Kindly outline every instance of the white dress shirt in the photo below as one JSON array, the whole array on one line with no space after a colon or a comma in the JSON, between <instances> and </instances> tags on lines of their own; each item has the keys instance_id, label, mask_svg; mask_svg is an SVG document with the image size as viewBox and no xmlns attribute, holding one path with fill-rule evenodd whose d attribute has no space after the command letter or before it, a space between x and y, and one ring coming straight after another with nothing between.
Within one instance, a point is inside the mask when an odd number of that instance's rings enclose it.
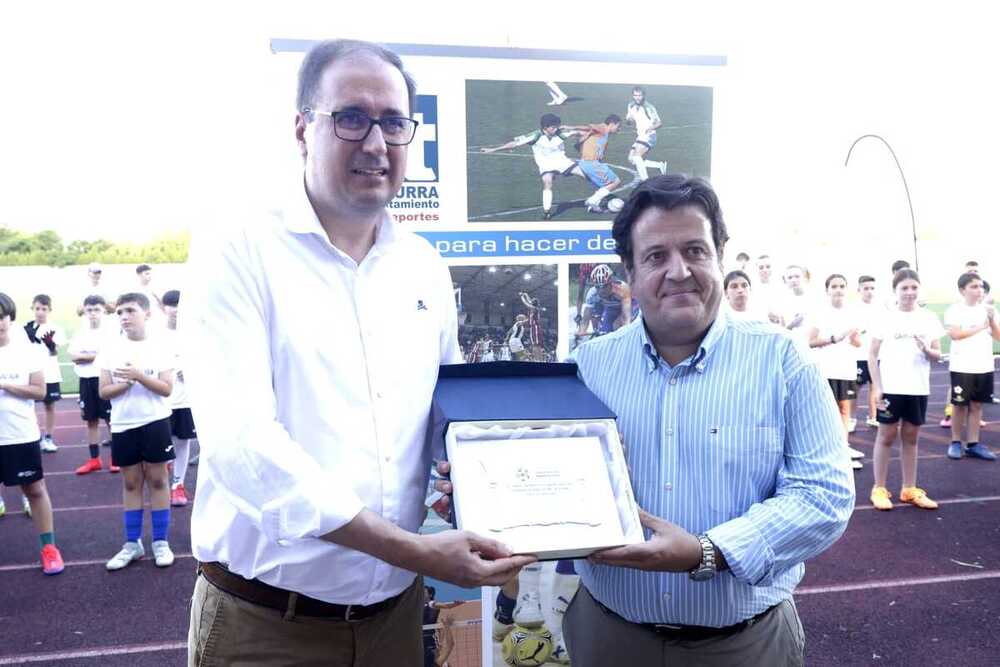
<instances>
[{"instance_id":1,"label":"white dress shirt","mask_svg":"<svg viewBox=\"0 0 1000 667\"><path fill-rule=\"evenodd\" d=\"M197 238L191 253L192 280L179 321L190 401L203 450L192 519L193 554L201 561L220 561L235 573L331 603L370 604L398 594L411 584L415 575L366 554L317 539L349 522L365 507L408 531L416 532L427 513L423 503L432 461L425 441L432 394L440 363L460 363L454 294L449 270L431 245L384 217L368 255L359 264L330 243L302 188L286 208L219 235L220 239Z\"/></svg>"}]
</instances>

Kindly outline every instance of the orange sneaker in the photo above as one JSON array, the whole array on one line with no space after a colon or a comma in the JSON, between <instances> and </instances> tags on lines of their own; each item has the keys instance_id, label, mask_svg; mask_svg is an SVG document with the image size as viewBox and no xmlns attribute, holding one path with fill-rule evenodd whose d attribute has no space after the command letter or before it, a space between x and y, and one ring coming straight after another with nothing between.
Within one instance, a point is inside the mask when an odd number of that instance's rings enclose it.
<instances>
[{"instance_id":1,"label":"orange sneaker","mask_svg":"<svg viewBox=\"0 0 1000 667\"><path fill-rule=\"evenodd\" d=\"M64 562L58 549L52 544L47 544L42 548L41 553L42 570L45 575L55 575L61 573L64 569Z\"/></svg>"},{"instance_id":2,"label":"orange sneaker","mask_svg":"<svg viewBox=\"0 0 1000 667\"><path fill-rule=\"evenodd\" d=\"M929 498L924 490L918 487L906 487L901 490L900 501L905 503L909 503L923 509L933 510L938 508L938 503Z\"/></svg>"},{"instance_id":3,"label":"orange sneaker","mask_svg":"<svg viewBox=\"0 0 1000 667\"><path fill-rule=\"evenodd\" d=\"M179 484L171 490L170 497L170 504L175 507L186 506L188 501L183 484Z\"/></svg>"},{"instance_id":4,"label":"orange sneaker","mask_svg":"<svg viewBox=\"0 0 1000 667\"><path fill-rule=\"evenodd\" d=\"M880 486L873 487L870 495L870 499L874 507L879 510L887 511L892 509L891 494L886 487Z\"/></svg>"},{"instance_id":5,"label":"orange sneaker","mask_svg":"<svg viewBox=\"0 0 1000 667\"><path fill-rule=\"evenodd\" d=\"M102 465L99 458L91 458L75 470L76 475L85 475L102 469Z\"/></svg>"}]
</instances>

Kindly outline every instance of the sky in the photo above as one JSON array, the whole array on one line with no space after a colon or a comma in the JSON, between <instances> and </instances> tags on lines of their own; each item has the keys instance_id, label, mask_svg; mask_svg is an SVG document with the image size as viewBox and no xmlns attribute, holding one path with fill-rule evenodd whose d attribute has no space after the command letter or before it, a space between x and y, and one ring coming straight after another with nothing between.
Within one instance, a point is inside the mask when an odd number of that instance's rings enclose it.
<instances>
[{"instance_id":1,"label":"sky","mask_svg":"<svg viewBox=\"0 0 1000 667\"><path fill-rule=\"evenodd\" d=\"M640 9L585 3L553 9L554 21L539 13L538 3L518 1L490 4L385 1L380 3L282 2L83 2L3 3L0 21L0 225L33 232L53 228L65 238L147 239L167 231L209 225L235 207L266 206L273 194L274 166L294 158L290 113L276 104L274 87L261 85L262 73L274 67L268 39L344 36L399 42L725 55L729 61L716 97L713 174L732 233L732 248L792 255L821 266L827 257L847 255L874 263L913 255L910 213L895 162L879 140L862 140L845 168L846 151L861 134L877 134L888 140L902 164L912 197L921 264L950 276L965 258L974 257L1000 274L1000 231L993 205L1000 140L994 21L978 3L869 2L660 3ZM288 133L273 131L285 122Z\"/></svg>"}]
</instances>

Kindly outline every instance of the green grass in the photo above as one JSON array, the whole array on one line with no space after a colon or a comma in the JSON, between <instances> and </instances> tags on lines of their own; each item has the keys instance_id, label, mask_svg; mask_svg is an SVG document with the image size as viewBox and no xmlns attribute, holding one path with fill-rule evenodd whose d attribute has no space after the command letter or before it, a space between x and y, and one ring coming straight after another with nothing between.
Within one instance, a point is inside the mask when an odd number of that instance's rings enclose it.
<instances>
[{"instance_id":1,"label":"green grass","mask_svg":"<svg viewBox=\"0 0 1000 667\"><path fill-rule=\"evenodd\" d=\"M546 107L549 96L542 82L491 81L471 80L466 83L468 166L468 208L470 220L477 222L541 221L541 182L529 146L493 154L480 154L479 147L500 145L538 128L541 115L550 112L559 115L564 125L578 125L602 122L612 112L624 118L631 95L632 84L558 83L571 99L559 107ZM706 86L645 86L648 100L657 108L664 125L658 130L658 142L646 159L669 161L669 170L704 177L710 176L712 121L712 89ZM634 128L623 123L621 131L610 138L605 160L626 184L633 178L627 156L635 136ZM556 203L585 198L595 189L579 177L557 177L554 188ZM582 207L556 213L555 220L610 220L612 216L587 213ZM578 158L571 141L567 141L569 158ZM508 215L495 214L524 208L532 210ZM651 175L660 173L653 168Z\"/></svg>"}]
</instances>

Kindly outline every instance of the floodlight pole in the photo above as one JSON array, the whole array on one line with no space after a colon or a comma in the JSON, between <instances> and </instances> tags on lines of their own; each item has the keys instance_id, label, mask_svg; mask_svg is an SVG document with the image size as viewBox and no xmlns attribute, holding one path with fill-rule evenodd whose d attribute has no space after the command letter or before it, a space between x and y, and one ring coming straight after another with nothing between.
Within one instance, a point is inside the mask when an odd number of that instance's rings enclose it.
<instances>
[{"instance_id":1,"label":"floodlight pole","mask_svg":"<svg viewBox=\"0 0 1000 667\"><path fill-rule=\"evenodd\" d=\"M875 134L866 134L857 138L852 144L848 151L845 161L844 166L847 167L852 152L855 146L861 141L868 138L878 139L888 150L893 158L899 172L904 188L909 209L913 239L914 259L914 266L915 270L919 271L919 263L917 249L917 237L915 219L911 198L906 179L899 161L895 153L889 143L882 136Z\"/></svg>"}]
</instances>

